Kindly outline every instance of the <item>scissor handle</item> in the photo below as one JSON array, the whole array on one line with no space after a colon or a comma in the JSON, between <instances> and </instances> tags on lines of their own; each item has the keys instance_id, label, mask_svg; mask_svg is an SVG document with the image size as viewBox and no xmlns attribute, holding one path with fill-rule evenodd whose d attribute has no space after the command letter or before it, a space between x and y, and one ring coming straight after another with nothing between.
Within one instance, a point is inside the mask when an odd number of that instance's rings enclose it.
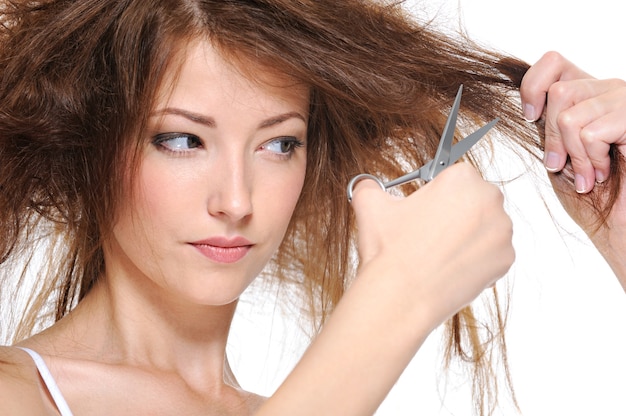
<instances>
[{"instance_id":1,"label":"scissor handle","mask_svg":"<svg viewBox=\"0 0 626 416\"><path fill-rule=\"evenodd\" d=\"M373 175L369 174L359 174L352 178L348 184L347 188L347 192L348 202L352 202L353 193L354 187L358 182L365 179L369 179L373 180L380 186L383 191L387 191L386 190L385 184L377 177Z\"/></svg>"}]
</instances>

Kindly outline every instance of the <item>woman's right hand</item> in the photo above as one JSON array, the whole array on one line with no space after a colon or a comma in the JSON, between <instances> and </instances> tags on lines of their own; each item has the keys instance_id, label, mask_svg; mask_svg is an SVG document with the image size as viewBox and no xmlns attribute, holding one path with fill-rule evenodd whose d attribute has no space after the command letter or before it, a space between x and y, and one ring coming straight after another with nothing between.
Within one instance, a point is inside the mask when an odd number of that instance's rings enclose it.
<instances>
[{"instance_id":1,"label":"woman's right hand","mask_svg":"<svg viewBox=\"0 0 626 416\"><path fill-rule=\"evenodd\" d=\"M426 305L434 328L474 300L484 289L492 285L505 274L512 264L515 256L512 244L512 222L503 207L503 195L497 187L484 181L473 167L466 163L458 163L445 170L432 181L408 197L399 199L384 192L372 181L363 180L355 187L353 202L359 232L358 243L362 269L368 268L371 263L383 263L386 275L374 277L380 285L389 287L384 292L396 297L395 302L406 301L407 305ZM421 306L417 313L425 313Z\"/></svg>"}]
</instances>

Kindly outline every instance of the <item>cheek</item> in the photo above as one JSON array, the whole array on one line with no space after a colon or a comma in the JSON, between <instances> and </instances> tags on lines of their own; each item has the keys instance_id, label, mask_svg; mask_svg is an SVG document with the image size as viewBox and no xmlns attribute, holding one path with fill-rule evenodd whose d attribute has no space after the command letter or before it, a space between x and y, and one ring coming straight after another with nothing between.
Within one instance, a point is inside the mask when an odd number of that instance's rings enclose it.
<instances>
[{"instance_id":1,"label":"cheek","mask_svg":"<svg viewBox=\"0 0 626 416\"><path fill-rule=\"evenodd\" d=\"M167 178L159 175L158 170L145 169L137 182L135 197L135 202L137 209L144 217L151 218L157 218L165 215L168 210L172 200L176 200L177 195L172 195L172 187Z\"/></svg>"},{"instance_id":2,"label":"cheek","mask_svg":"<svg viewBox=\"0 0 626 416\"><path fill-rule=\"evenodd\" d=\"M288 224L293 214L303 188L304 178L304 170L302 173L290 178L284 185L284 193L282 196L282 205L277 197L274 202L280 206L276 209L281 211L281 217L285 219L287 225Z\"/></svg>"},{"instance_id":3,"label":"cheek","mask_svg":"<svg viewBox=\"0 0 626 416\"><path fill-rule=\"evenodd\" d=\"M192 187L187 184L189 181L164 167L154 163L146 163L139 170L134 185L134 192L132 196L132 214L135 224L148 238L171 228L177 228L176 221L185 218L184 208L190 205L189 199L193 196Z\"/></svg>"},{"instance_id":4,"label":"cheek","mask_svg":"<svg viewBox=\"0 0 626 416\"><path fill-rule=\"evenodd\" d=\"M262 206L255 207L257 215L261 209L266 213L266 220L272 222L275 227L279 227L284 231L289 223L302 190L304 181L304 168L300 169L295 169L281 176L274 176L272 179L268 178L264 181L263 189L258 194L263 196L261 202Z\"/></svg>"}]
</instances>

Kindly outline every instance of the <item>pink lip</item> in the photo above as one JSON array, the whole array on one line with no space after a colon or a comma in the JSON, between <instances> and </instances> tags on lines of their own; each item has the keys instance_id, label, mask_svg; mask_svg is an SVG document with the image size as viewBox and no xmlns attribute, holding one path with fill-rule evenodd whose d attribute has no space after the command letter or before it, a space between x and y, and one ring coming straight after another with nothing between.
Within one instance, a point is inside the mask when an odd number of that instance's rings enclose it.
<instances>
[{"instance_id":1,"label":"pink lip","mask_svg":"<svg viewBox=\"0 0 626 416\"><path fill-rule=\"evenodd\" d=\"M253 245L253 244L243 237L228 238L222 237L215 237L197 241L189 243L203 255L213 261L219 263L234 263L242 259L249 252Z\"/></svg>"}]
</instances>

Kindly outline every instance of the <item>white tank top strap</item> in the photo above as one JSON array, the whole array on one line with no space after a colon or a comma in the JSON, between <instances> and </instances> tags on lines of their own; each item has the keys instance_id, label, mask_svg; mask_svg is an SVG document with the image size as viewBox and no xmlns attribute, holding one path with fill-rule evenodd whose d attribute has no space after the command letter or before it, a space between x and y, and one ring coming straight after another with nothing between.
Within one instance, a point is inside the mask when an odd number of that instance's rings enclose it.
<instances>
[{"instance_id":1,"label":"white tank top strap","mask_svg":"<svg viewBox=\"0 0 626 416\"><path fill-rule=\"evenodd\" d=\"M28 353L33 360L44 383L58 410L59 410L61 416L73 416L73 415L58 386L43 359L39 354L29 348L21 347L17 347Z\"/></svg>"}]
</instances>

